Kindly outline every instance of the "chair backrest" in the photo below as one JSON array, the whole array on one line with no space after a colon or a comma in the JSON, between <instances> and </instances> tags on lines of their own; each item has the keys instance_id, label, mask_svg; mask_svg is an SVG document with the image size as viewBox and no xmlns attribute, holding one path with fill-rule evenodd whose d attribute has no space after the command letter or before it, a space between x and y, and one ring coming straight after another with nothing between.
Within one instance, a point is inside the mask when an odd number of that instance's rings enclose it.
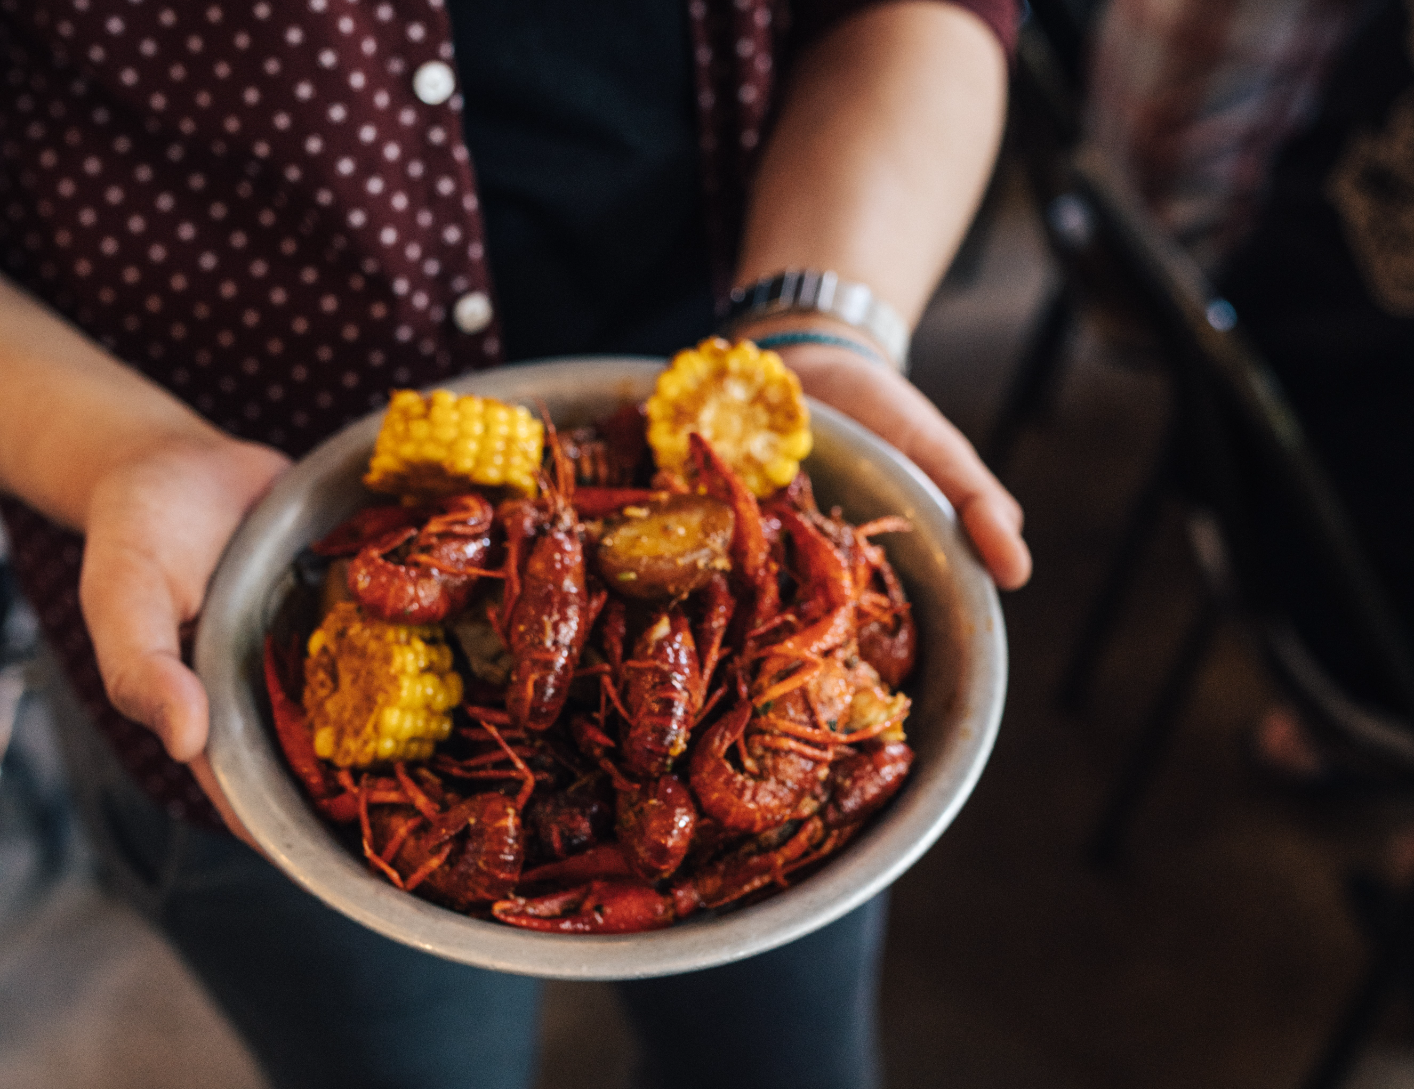
<instances>
[{"instance_id":1,"label":"chair backrest","mask_svg":"<svg viewBox=\"0 0 1414 1089\"><path fill-rule=\"evenodd\" d=\"M1023 167L1051 246L1062 262L1074 304L1112 314L1125 313L1151 326L1159 324L1145 295L1137 290L1105 247L1092 245L1094 217L1075 183L1075 157L1082 138L1083 89L1071 73L1047 25L1034 18L1023 23L1013 71L1007 148Z\"/></svg>"},{"instance_id":2,"label":"chair backrest","mask_svg":"<svg viewBox=\"0 0 1414 1089\"><path fill-rule=\"evenodd\" d=\"M1025 0L1026 20L1036 27L1050 44L1057 66L1071 86L1078 92L1084 87L1088 56L1089 30L1094 17L1102 6L1101 0Z\"/></svg>"},{"instance_id":3,"label":"chair backrest","mask_svg":"<svg viewBox=\"0 0 1414 1089\"><path fill-rule=\"evenodd\" d=\"M1067 190L1055 199L1069 202L1073 227L1058 254L1079 294L1096 285L1152 326L1160 355L1171 376L1182 468L1189 485L1217 515L1246 606L1262 619L1279 614L1283 604L1269 577L1272 544L1257 521L1256 508L1279 508L1311 558L1311 576L1324 584L1337 623L1368 660L1401 719L1382 724L1400 732L1385 749L1414 756L1406 723L1414 723L1414 648L1403 619L1393 607L1349 522L1345 509L1271 370L1243 334L1232 307L1217 296L1195 264L1155 226L1139 203L1106 178L1103 164L1080 153L1064 164ZM1368 743L1373 735L1367 729L1357 741Z\"/></svg>"}]
</instances>

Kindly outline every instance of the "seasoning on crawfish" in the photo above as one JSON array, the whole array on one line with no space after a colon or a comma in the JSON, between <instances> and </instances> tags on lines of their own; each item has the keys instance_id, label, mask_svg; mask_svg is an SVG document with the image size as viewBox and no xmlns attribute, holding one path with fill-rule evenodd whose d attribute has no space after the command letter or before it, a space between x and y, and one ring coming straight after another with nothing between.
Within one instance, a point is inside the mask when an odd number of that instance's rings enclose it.
<instances>
[{"instance_id":1,"label":"seasoning on crawfish","mask_svg":"<svg viewBox=\"0 0 1414 1089\"><path fill-rule=\"evenodd\" d=\"M489 502L478 493L465 493L440 499L427 507L381 507L365 510L311 547L317 554L331 557L350 556L346 584L351 595L369 614L383 620L406 624L436 624L463 609L479 576L500 577L500 573L482 569L490 549L494 510Z\"/></svg>"},{"instance_id":2,"label":"seasoning on crawfish","mask_svg":"<svg viewBox=\"0 0 1414 1089\"><path fill-rule=\"evenodd\" d=\"M573 675L594 622L607 597L606 591L588 589L584 552L578 518L572 504L574 481L568 463L559 448L550 425L556 480L542 489L542 496L529 507L515 532L535 535L522 570L507 576L503 607L507 622L502 634L515 662L505 696L506 708L514 725L537 732L547 730L558 717L568 697Z\"/></svg>"},{"instance_id":3,"label":"seasoning on crawfish","mask_svg":"<svg viewBox=\"0 0 1414 1089\"><path fill-rule=\"evenodd\" d=\"M913 761L903 728L910 700L894 690L912 667L916 637L908 604L876 536L909 528L903 519L887 518L856 527L819 510L799 463L811 444L799 381L755 345L707 341L675 359L646 408L627 405L598 427L579 428L564 445L546 421L549 468L523 465L530 430L511 406L445 394L395 393L369 476L403 503L358 514L314 546L348 570L348 586L310 644L303 704L288 697L272 644L266 651L279 742L323 815L354 830L369 865L395 885L453 908L527 928L576 934L647 930L778 887L843 846L898 791ZM405 728L395 741L377 731L414 707L445 711L463 696L441 625L454 633L471 702L455 711L456 728ZM518 469L498 465L490 441L515 446ZM473 419L496 422L497 436L483 438ZM651 445L658 475L641 456ZM407 654L427 661L410 673Z\"/></svg>"}]
</instances>

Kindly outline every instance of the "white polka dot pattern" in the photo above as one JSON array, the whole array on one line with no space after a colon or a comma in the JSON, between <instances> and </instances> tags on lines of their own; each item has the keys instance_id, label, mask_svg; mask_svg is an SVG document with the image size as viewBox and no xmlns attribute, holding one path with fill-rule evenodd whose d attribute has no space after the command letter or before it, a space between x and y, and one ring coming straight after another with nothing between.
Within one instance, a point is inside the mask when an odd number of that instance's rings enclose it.
<instances>
[{"instance_id":1,"label":"white polka dot pattern","mask_svg":"<svg viewBox=\"0 0 1414 1089\"><path fill-rule=\"evenodd\" d=\"M450 76L450 28L441 0L408 0L376 7L331 0L316 5L97 0L44 3L0 0L7 23L28 22L25 34L3 32L5 77L15 108L0 112L0 154L11 167L2 176L4 229L22 243L8 248L6 269L111 348L232 432L299 452L378 400L392 384L431 382L459 370L498 362L486 335L468 336L447 320L447 308L469 288L490 293L471 166L460 138L460 98L449 93L436 106L419 101L412 74L437 65ZM290 374L291 359L303 361L305 377Z\"/></svg>"},{"instance_id":2,"label":"white polka dot pattern","mask_svg":"<svg viewBox=\"0 0 1414 1089\"><path fill-rule=\"evenodd\" d=\"M709 0L689 0L696 96L699 118L699 148L704 164L704 189L715 295L723 299L730 288L733 256L745 213L745 186L734 182L751 176L774 85L774 32L783 22L774 9L785 5L741 0L713 3Z\"/></svg>"},{"instance_id":3,"label":"white polka dot pattern","mask_svg":"<svg viewBox=\"0 0 1414 1089\"><path fill-rule=\"evenodd\" d=\"M453 310L453 320L457 327L466 333L476 333L486 328L492 319L493 311L489 297L484 292L469 292L458 299Z\"/></svg>"}]
</instances>

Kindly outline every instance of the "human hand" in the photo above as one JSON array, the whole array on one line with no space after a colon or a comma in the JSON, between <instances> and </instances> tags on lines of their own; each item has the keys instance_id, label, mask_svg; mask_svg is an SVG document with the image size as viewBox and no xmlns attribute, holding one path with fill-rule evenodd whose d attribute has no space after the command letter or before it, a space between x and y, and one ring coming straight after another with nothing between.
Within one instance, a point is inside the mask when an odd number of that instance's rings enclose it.
<instances>
[{"instance_id":1,"label":"human hand","mask_svg":"<svg viewBox=\"0 0 1414 1089\"><path fill-rule=\"evenodd\" d=\"M843 412L886 439L928 475L950 501L994 579L1002 589L1018 589L1028 581L1033 567L1030 552L1021 534L1023 515L1019 504L987 468L973 446L916 387L895 372L872 364L845 348L811 344L777 348L787 365L798 374L807 393Z\"/></svg>"},{"instance_id":2,"label":"human hand","mask_svg":"<svg viewBox=\"0 0 1414 1089\"><path fill-rule=\"evenodd\" d=\"M245 514L290 462L278 450L215 435L160 440L116 461L99 475L90 494L84 521L85 543L79 597L108 696L120 713L152 729L173 759L186 764L234 834L255 846L219 789L204 754L208 731L208 700L198 677L181 661L179 628L197 617L209 579L228 540Z\"/></svg>"}]
</instances>

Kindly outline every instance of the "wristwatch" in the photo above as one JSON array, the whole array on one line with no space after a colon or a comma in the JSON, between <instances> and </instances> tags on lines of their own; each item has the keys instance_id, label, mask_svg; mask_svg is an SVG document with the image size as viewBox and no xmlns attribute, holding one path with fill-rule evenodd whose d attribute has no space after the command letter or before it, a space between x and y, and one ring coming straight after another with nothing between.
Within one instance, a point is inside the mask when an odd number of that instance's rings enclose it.
<instances>
[{"instance_id":1,"label":"wristwatch","mask_svg":"<svg viewBox=\"0 0 1414 1089\"><path fill-rule=\"evenodd\" d=\"M822 313L860 330L879 345L888 361L901 372L906 373L910 333L901 317L886 303L876 297L866 285L843 280L833 271L793 269L731 291L724 328L729 330L747 320L787 313Z\"/></svg>"}]
</instances>

